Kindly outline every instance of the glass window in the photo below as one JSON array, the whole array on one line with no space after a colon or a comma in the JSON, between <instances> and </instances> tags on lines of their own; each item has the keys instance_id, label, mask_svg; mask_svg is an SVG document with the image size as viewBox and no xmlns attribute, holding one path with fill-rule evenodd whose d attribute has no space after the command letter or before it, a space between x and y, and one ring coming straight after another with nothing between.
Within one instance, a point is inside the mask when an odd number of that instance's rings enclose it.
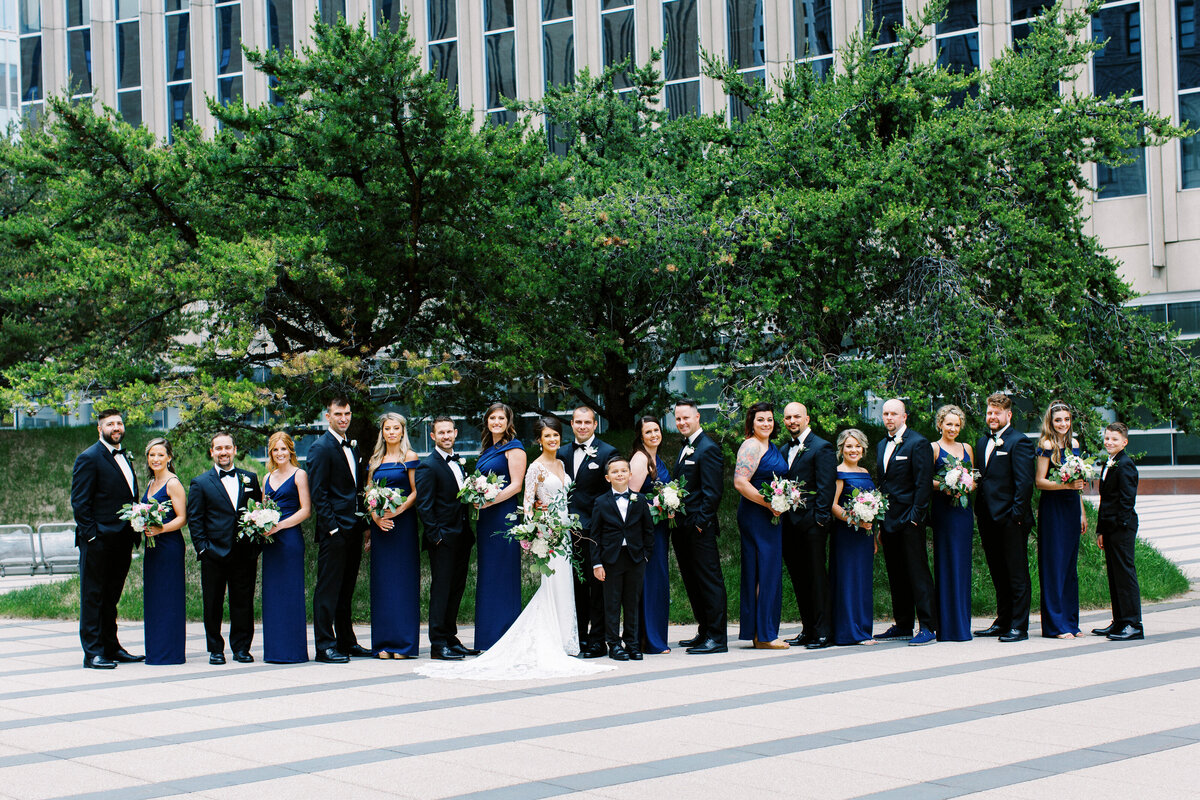
<instances>
[{"instance_id":1,"label":"glass window","mask_svg":"<svg viewBox=\"0 0 1200 800\"><path fill-rule=\"evenodd\" d=\"M39 33L41 30L41 5L40 0L19 0L20 4L19 13L19 31L22 35L34 33Z\"/></svg>"},{"instance_id":2,"label":"glass window","mask_svg":"<svg viewBox=\"0 0 1200 800\"><path fill-rule=\"evenodd\" d=\"M936 31L938 35L977 28L979 24L978 0L948 0L945 18L938 23Z\"/></svg>"},{"instance_id":3,"label":"glass window","mask_svg":"<svg viewBox=\"0 0 1200 800\"><path fill-rule=\"evenodd\" d=\"M805 58L833 56L833 40L831 0L794 0L795 53L798 59Z\"/></svg>"},{"instance_id":4,"label":"glass window","mask_svg":"<svg viewBox=\"0 0 1200 800\"><path fill-rule=\"evenodd\" d=\"M1174 436L1174 445L1175 465L1195 465L1200 464L1200 436L1177 433Z\"/></svg>"},{"instance_id":5,"label":"glass window","mask_svg":"<svg viewBox=\"0 0 1200 800\"><path fill-rule=\"evenodd\" d=\"M116 26L116 63L117 89L124 89L140 87L141 83L140 56L140 31L138 22L122 22Z\"/></svg>"},{"instance_id":6,"label":"glass window","mask_svg":"<svg viewBox=\"0 0 1200 800\"><path fill-rule=\"evenodd\" d=\"M666 83L664 95L665 104L671 119L688 114L700 114L700 84L699 79L700 69L698 16L696 0L663 0L663 20L666 39L664 46L664 79Z\"/></svg>"},{"instance_id":7,"label":"glass window","mask_svg":"<svg viewBox=\"0 0 1200 800\"><path fill-rule=\"evenodd\" d=\"M1146 317L1155 322L1166 322L1166 304L1145 304L1147 305L1131 306L1131 311Z\"/></svg>"},{"instance_id":8,"label":"glass window","mask_svg":"<svg viewBox=\"0 0 1200 800\"><path fill-rule=\"evenodd\" d=\"M189 17L187 13L166 17L167 74L169 82L191 79L189 51L190 44L189 27Z\"/></svg>"},{"instance_id":9,"label":"glass window","mask_svg":"<svg viewBox=\"0 0 1200 800\"><path fill-rule=\"evenodd\" d=\"M268 47L277 51L286 52L292 52L294 45L294 13L292 0L267 0L267 25Z\"/></svg>"},{"instance_id":10,"label":"glass window","mask_svg":"<svg viewBox=\"0 0 1200 800\"><path fill-rule=\"evenodd\" d=\"M730 115L731 121L744 122L751 116L752 112L750 108L741 99L734 97L730 97ZM752 84L756 83L761 85L765 80L765 70L742 71L743 78L748 82Z\"/></svg>"},{"instance_id":11,"label":"glass window","mask_svg":"<svg viewBox=\"0 0 1200 800\"><path fill-rule=\"evenodd\" d=\"M319 9L320 21L325 24L332 25L339 17L346 18L346 0L319 0L318 5Z\"/></svg>"},{"instance_id":12,"label":"glass window","mask_svg":"<svg viewBox=\"0 0 1200 800\"><path fill-rule=\"evenodd\" d=\"M229 77L222 77L218 79L218 101L222 104L228 104L236 101L240 101L243 95L243 79L241 75Z\"/></svg>"},{"instance_id":13,"label":"glass window","mask_svg":"<svg viewBox=\"0 0 1200 800\"><path fill-rule=\"evenodd\" d=\"M1051 7L1053 4L1052 0L1011 0L1011 17L1014 21L1021 20L1027 21L1040 16L1043 11Z\"/></svg>"},{"instance_id":14,"label":"glass window","mask_svg":"<svg viewBox=\"0 0 1200 800\"><path fill-rule=\"evenodd\" d=\"M91 22L90 15L90 0L67 0L66 4L67 8L67 28L89 26Z\"/></svg>"},{"instance_id":15,"label":"glass window","mask_svg":"<svg viewBox=\"0 0 1200 800\"><path fill-rule=\"evenodd\" d=\"M1200 133L1181 139L1181 188L1185 189L1200 188ZM1200 92L1179 95L1180 115L1180 122L1200 132Z\"/></svg>"},{"instance_id":16,"label":"glass window","mask_svg":"<svg viewBox=\"0 0 1200 800\"><path fill-rule=\"evenodd\" d=\"M426 7L427 11L428 61L430 71L440 80L446 81L451 91L456 93L458 85L457 35L456 4L455 0L428 0Z\"/></svg>"},{"instance_id":17,"label":"glass window","mask_svg":"<svg viewBox=\"0 0 1200 800\"><path fill-rule=\"evenodd\" d=\"M90 95L92 91L91 58L91 30L86 30L68 31L68 82L72 96L76 97Z\"/></svg>"},{"instance_id":18,"label":"glass window","mask_svg":"<svg viewBox=\"0 0 1200 800\"><path fill-rule=\"evenodd\" d=\"M22 37L20 42L21 58L21 103L28 103L43 100L41 45L41 35L40 36Z\"/></svg>"},{"instance_id":19,"label":"glass window","mask_svg":"<svg viewBox=\"0 0 1200 800\"><path fill-rule=\"evenodd\" d=\"M490 124L506 124L515 120L515 115L503 108L503 98L515 98L517 90L515 51L515 20L512 0L483 0L485 34L484 39L484 54L486 103Z\"/></svg>"},{"instance_id":20,"label":"glass window","mask_svg":"<svg viewBox=\"0 0 1200 800\"><path fill-rule=\"evenodd\" d=\"M430 69L438 79L446 82L452 90L456 90L458 85L457 42L449 41L429 46L429 53Z\"/></svg>"},{"instance_id":21,"label":"glass window","mask_svg":"<svg viewBox=\"0 0 1200 800\"><path fill-rule=\"evenodd\" d=\"M123 120L130 125L136 127L142 124L142 113L141 90L134 91L118 92L117 110Z\"/></svg>"},{"instance_id":22,"label":"glass window","mask_svg":"<svg viewBox=\"0 0 1200 800\"><path fill-rule=\"evenodd\" d=\"M217 74L222 75L242 72L241 29L241 8L239 2L216 7L217 63Z\"/></svg>"},{"instance_id":23,"label":"glass window","mask_svg":"<svg viewBox=\"0 0 1200 800\"><path fill-rule=\"evenodd\" d=\"M168 87L169 107L169 118L172 129L192 119L192 101L191 86L190 82L174 85Z\"/></svg>"},{"instance_id":24,"label":"glass window","mask_svg":"<svg viewBox=\"0 0 1200 800\"><path fill-rule=\"evenodd\" d=\"M574 25L570 20L543 25L543 61L545 73L546 85L568 85L574 82L575 64Z\"/></svg>"},{"instance_id":25,"label":"glass window","mask_svg":"<svg viewBox=\"0 0 1200 800\"><path fill-rule=\"evenodd\" d=\"M635 20L632 0L604 0L601 19L602 37L603 66L608 67L625 62L635 63ZM614 76L614 88L625 89L632 87L632 83L625 72Z\"/></svg>"},{"instance_id":26,"label":"glass window","mask_svg":"<svg viewBox=\"0 0 1200 800\"><path fill-rule=\"evenodd\" d=\"M742 69L764 66L766 62L762 0L727 0L728 56L730 62Z\"/></svg>"},{"instance_id":27,"label":"glass window","mask_svg":"<svg viewBox=\"0 0 1200 800\"><path fill-rule=\"evenodd\" d=\"M1172 303L1167 306L1167 317L1178 329L1181 334L1189 335L1200 334L1200 302L1190 302Z\"/></svg>"},{"instance_id":28,"label":"glass window","mask_svg":"<svg viewBox=\"0 0 1200 800\"><path fill-rule=\"evenodd\" d=\"M513 0L484 0L484 19L486 32L510 28L514 27Z\"/></svg>"},{"instance_id":29,"label":"glass window","mask_svg":"<svg viewBox=\"0 0 1200 800\"><path fill-rule=\"evenodd\" d=\"M377 34L385 28L394 33L398 31L400 15L404 12L402 0L374 0L374 19L375 29Z\"/></svg>"},{"instance_id":30,"label":"glass window","mask_svg":"<svg viewBox=\"0 0 1200 800\"><path fill-rule=\"evenodd\" d=\"M176 128L193 119L193 109L190 56L190 13L188 0L165 0L165 39L168 106L167 110L169 139L173 141Z\"/></svg>"},{"instance_id":31,"label":"glass window","mask_svg":"<svg viewBox=\"0 0 1200 800\"><path fill-rule=\"evenodd\" d=\"M1092 37L1094 41L1105 42L1104 48L1093 55L1093 93L1099 97L1118 96L1131 92L1140 108L1143 89L1141 52L1140 2L1108 3L1092 16ZM1097 166L1097 197L1101 199L1142 194L1146 193L1146 169L1144 148L1135 147L1126 151L1136 159L1130 163L1117 167L1101 164Z\"/></svg>"},{"instance_id":32,"label":"glass window","mask_svg":"<svg viewBox=\"0 0 1200 800\"><path fill-rule=\"evenodd\" d=\"M979 46L979 33L970 33L964 35L943 37L938 39L938 64L954 72L970 72L978 69L980 65Z\"/></svg>"},{"instance_id":33,"label":"glass window","mask_svg":"<svg viewBox=\"0 0 1200 800\"><path fill-rule=\"evenodd\" d=\"M138 17L140 10L140 4L139 0L116 0L116 19L121 20L132 19Z\"/></svg>"},{"instance_id":34,"label":"glass window","mask_svg":"<svg viewBox=\"0 0 1200 800\"><path fill-rule=\"evenodd\" d=\"M433 42L457 37L456 14L456 0L429 0L427 8L428 28L428 39Z\"/></svg>"},{"instance_id":35,"label":"glass window","mask_svg":"<svg viewBox=\"0 0 1200 800\"><path fill-rule=\"evenodd\" d=\"M1128 451L1133 454L1142 453L1137 463L1142 466L1157 466L1172 465L1172 433L1130 433Z\"/></svg>"},{"instance_id":36,"label":"glass window","mask_svg":"<svg viewBox=\"0 0 1200 800\"><path fill-rule=\"evenodd\" d=\"M573 0L542 0L543 21L550 21L571 18L573 18Z\"/></svg>"},{"instance_id":37,"label":"glass window","mask_svg":"<svg viewBox=\"0 0 1200 800\"><path fill-rule=\"evenodd\" d=\"M904 26L904 7L903 0L862 0L864 33L878 32L878 45L888 45L896 43L898 39L895 30L897 26Z\"/></svg>"}]
</instances>

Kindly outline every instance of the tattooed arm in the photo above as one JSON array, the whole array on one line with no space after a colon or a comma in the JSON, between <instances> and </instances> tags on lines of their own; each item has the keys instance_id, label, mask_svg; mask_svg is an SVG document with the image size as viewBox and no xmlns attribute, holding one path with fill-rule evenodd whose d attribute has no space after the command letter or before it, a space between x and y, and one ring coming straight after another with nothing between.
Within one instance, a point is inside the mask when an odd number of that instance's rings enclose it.
<instances>
[{"instance_id":1,"label":"tattooed arm","mask_svg":"<svg viewBox=\"0 0 1200 800\"><path fill-rule=\"evenodd\" d=\"M765 451L761 444L754 438L749 438L739 447L734 472L734 488L749 501L769 508L768 502L761 496L758 488L751 483L751 479Z\"/></svg>"}]
</instances>

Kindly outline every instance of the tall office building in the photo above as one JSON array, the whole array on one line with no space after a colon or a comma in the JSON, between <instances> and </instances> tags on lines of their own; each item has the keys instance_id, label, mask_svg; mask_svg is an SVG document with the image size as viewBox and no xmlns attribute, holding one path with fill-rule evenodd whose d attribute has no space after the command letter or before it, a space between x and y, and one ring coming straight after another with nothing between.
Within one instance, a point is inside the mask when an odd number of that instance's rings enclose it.
<instances>
[{"instance_id":1,"label":"tall office building","mask_svg":"<svg viewBox=\"0 0 1200 800\"><path fill-rule=\"evenodd\" d=\"M891 27L920 6L920 0L42 0L2 0L4 70L12 77L14 48L19 48L19 104L26 115L39 113L48 94L65 92L107 105L168 140L172 126L190 118L210 130L215 123L202 98L268 103L271 94L265 77L247 69L240 47L296 49L310 41L312 19L365 19L370 26L394 25L401 12L411 15L410 29L430 69L451 83L481 125L508 120L501 97L538 98L548 85L566 82L585 65L594 71L629 58L644 64L653 48L664 46L665 104L671 115L718 112L741 118L747 112L700 71L702 50L726 55L752 80L770 80L798 60L820 73L837 68L837 50L853 32L878 24L883 46L892 40ZM1136 301L1150 316L1173 321L1193 343L1200 338L1200 136L1145 151L1129 166L1089 168L1098 190L1087 204L1090 228L1122 263L1124 275L1143 297ZM1093 16L1091 35L1108 43L1078 78L1076 89L1106 95L1132 92L1133 102L1200 128L1200 59L1195 0L1111 0ZM963 68L982 66L1029 33L1030 20L1050 4L1045 0L950 0L948 12L920 57ZM1170 474L1200 474L1200 437L1184 437L1167 421L1145 420L1135 446L1147 452L1143 465L1176 466ZM2 109L11 113L14 84L10 76Z\"/></svg>"}]
</instances>

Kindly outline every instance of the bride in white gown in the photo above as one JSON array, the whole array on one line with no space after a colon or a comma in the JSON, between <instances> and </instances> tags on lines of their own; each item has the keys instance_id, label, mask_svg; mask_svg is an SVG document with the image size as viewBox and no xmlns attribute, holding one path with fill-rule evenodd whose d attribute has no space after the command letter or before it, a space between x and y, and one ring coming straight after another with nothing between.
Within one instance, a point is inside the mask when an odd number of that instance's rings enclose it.
<instances>
[{"instance_id":1,"label":"bride in white gown","mask_svg":"<svg viewBox=\"0 0 1200 800\"><path fill-rule=\"evenodd\" d=\"M447 679L498 680L533 679L584 676L615 669L614 666L579 659L578 627L571 565L566 556L560 555L551 558L552 575L542 577L541 586L503 637L478 658L463 662L435 662L413 669L416 674ZM563 464L555 457L561 443L562 424L553 417L539 418L537 436L543 452L528 468L525 478L524 510L527 517L535 507L549 508L556 495L568 490ZM562 509L565 516L565 503L558 503Z\"/></svg>"}]
</instances>

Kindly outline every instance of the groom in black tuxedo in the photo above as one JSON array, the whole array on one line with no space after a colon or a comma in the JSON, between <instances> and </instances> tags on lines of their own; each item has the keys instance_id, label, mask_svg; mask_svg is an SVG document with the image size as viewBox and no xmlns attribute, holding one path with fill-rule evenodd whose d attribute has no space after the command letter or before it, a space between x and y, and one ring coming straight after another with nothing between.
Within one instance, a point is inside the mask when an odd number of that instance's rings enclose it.
<instances>
[{"instance_id":1,"label":"groom in black tuxedo","mask_svg":"<svg viewBox=\"0 0 1200 800\"><path fill-rule=\"evenodd\" d=\"M572 547L581 564L587 565L593 563L589 550L595 545L586 538L596 499L609 490L604 467L617 453L616 448L595 437L598 421L595 411L586 405L574 410L571 423L575 441L559 450L557 456L563 463L566 476L575 483L568 498L568 512L579 516L581 531L573 535ZM576 573L575 582L576 613L578 619L581 655L586 658L602 657L606 652L604 586L589 570L585 569L583 579Z\"/></svg>"},{"instance_id":2,"label":"groom in black tuxedo","mask_svg":"<svg viewBox=\"0 0 1200 800\"><path fill-rule=\"evenodd\" d=\"M144 656L131 655L120 644L117 637L117 606L131 562L132 550L141 540L128 521L119 518L122 506L137 501L139 494L132 456L120 445L125 432L122 411L108 408L97 414L99 440L79 455L74 463L71 488L71 501L76 527L75 543L78 548L81 592L80 613L80 636L85 668L111 669L122 663L144 661Z\"/></svg>"},{"instance_id":3,"label":"groom in black tuxedo","mask_svg":"<svg viewBox=\"0 0 1200 800\"><path fill-rule=\"evenodd\" d=\"M680 572L698 627L697 637L679 642L691 654L727 653L727 597L717 544L719 533L718 511L724 487L724 458L720 446L701 429L699 409L692 400L678 401L675 408L676 427L684 438L678 460L672 475L673 479L685 478L687 494L685 505L686 512L672 535Z\"/></svg>"},{"instance_id":4,"label":"groom in black tuxedo","mask_svg":"<svg viewBox=\"0 0 1200 800\"><path fill-rule=\"evenodd\" d=\"M936 641L937 618L933 579L929 569L926 539L926 522L930 506L934 465L931 446L927 439L906 425L907 415L905 404L899 399L889 399L883 406L882 417L888 435L877 447L878 486L888 501L888 507L881 525L881 536L893 607L894 625L874 638L880 640L909 639L910 645L925 645ZM914 611L922 629L914 635Z\"/></svg>"},{"instance_id":5,"label":"groom in black tuxedo","mask_svg":"<svg viewBox=\"0 0 1200 800\"><path fill-rule=\"evenodd\" d=\"M802 633L787 643L796 646L805 646L808 650L830 646L832 598L827 568L827 555L836 478L836 458L833 446L810 430L807 408L799 402L791 402L784 407L784 424L789 437L782 450L789 464L787 478L802 483L807 494L805 507L782 514L782 556L791 579L803 625Z\"/></svg>"},{"instance_id":6,"label":"groom in black tuxedo","mask_svg":"<svg viewBox=\"0 0 1200 800\"><path fill-rule=\"evenodd\" d=\"M468 507L457 497L466 477L461 457L453 452L458 431L455 423L449 417L439 416L434 419L431 434L435 447L429 455L420 461L415 474L416 490L416 506L424 528L424 544L429 554L431 577L429 608L429 633L432 659L461 660L468 655L479 655L479 650L466 648L457 637L457 618L466 584L471 548L474 542L474 533L470 526Z\"/></svg>"},{"instance_id":7,"label":"groom in black tuxedo","mask_svg":"<svg viewBox=\"0 0 1200 800\"><path fill-rule=\"evenodd\" d=\"M363 551L363 535L367 525L361 493L365 484L365 476L356 442L346 438L352 417L352 409L347 398L339 396L329 400L325 413L329 429L313 443L307 454L306 463L315 518L315 540L318 546L317 574L313 597L313 623L317 662L346 663L350 657L370 657L372 652L358 644L353 628L352 603Z\"/></svg>"},{"instance_id":8,"label":"groom in black tuxedo","mask_svg":"<svg viewBox=\"0 0 1200 800\"><path fill-rule=\"evenodd\" d=\"M1034 487L1035 451L1028 437L1012 428L1012 399L1003 393L995 393L988 397L985 420L989 433L978 440L975 451L981 476L975 506L980 538L995 590L997 602L997 618L990 627L973 632L977 636L995 636L1002 642L1013 642L1027 639L1031 599L1031 581L1028 562L1028 541L1033 524L1031 497Z\"/></svg>"},{"instance_id":9,"label":"groom in black tuxedo","mask_svg":"<svg viewBox=\"0 0 1200 800\"><path fill-rule=\"evenodd\" d=\"M259 546L238 536L240 521L250 499L261 502L262 495L257 474L234 466L237 450L231 433L220 431L211 438L209 453L215 467L193 479L188 490L188 528L201 568L201 584L204 624L210 664L225 664L224 645L221 628L227 590L230 610L230 644L235 662L249 663L254 660L249 651L254 633L254 599Z\"/></svg>"}]
</instances>

